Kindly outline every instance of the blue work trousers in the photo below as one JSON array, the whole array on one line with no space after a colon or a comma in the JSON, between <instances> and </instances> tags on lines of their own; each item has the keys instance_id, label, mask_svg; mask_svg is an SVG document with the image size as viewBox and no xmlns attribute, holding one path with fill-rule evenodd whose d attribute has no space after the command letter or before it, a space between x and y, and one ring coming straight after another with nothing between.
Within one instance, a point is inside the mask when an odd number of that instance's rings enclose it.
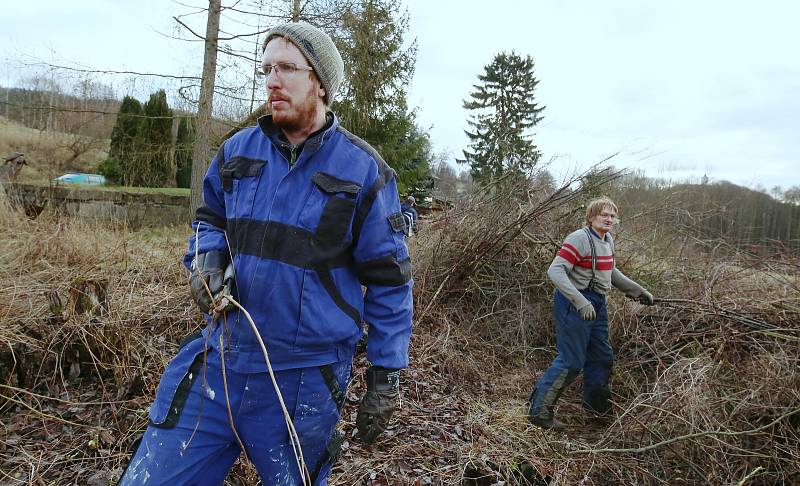
<instances>
[{"instance_id":1,"label":"blue work trousers","mask_svg":"<svg viewBox=\"0 0 800 486\"><path fill-rule=\"evenodd\" d=\"M584 371L583 396L583 407L591 411L605 413L609 408L608 400L610 393L608 384L613 364L613 352L608 335L608 319L605 295L588 289L580 291L595 308L597 318L592 321L584 321L575 307L560 291L556 291L554 301L554 314L556 329L557 355L551 365L538 382L531 395L530 415L547 420L552 419L555 404L562 392L575 378L580 372Z\"/></svg>"},{"instance_id":2,"label":"blue work trousers","mask_svg":"<svg viewBox=\"0 0 800 486\"><path fill-rule=\"evenodd\" d=\"M184 345L166 368L149 412L150 423L119 484L123 486L142 485L152 486L221 485L241 451L229 419L228 400L236 432L244 445L247 457L253 463L265 485L300 485L302 480L285 421L273 384L268 373L239 373L227 368L223 379L222 356L212 348L205 351L204 338L200 337ZM276 371L275 377L301 443L303 457L315 485L327 485L327 477L338 452L340 441L336 428L351 373L351 360L328 365Z\"/></svg>"}]
</instances>

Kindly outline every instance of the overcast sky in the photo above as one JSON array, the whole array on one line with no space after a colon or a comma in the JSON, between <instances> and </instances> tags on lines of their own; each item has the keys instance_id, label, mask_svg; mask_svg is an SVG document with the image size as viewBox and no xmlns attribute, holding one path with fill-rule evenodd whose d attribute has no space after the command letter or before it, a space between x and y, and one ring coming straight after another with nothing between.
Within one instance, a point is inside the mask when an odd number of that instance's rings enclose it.
<instances>
[{"instance_id":1,"label":"overcast sky","mask_svg":"<svg viewBox=\"0 0 800 486\"><path fill-rule=\"evenodd\" d=\"M484 68L498 52L511 50L534 58L538 104L546 106L544 119L536 129L535 139L546 160L554 158L553 170L582 169L618 151L613 164L640 170L651 176L680 180L708 175L712 180L727 180L752 187L800 185L800 62L800 2L787 0L735 1L531 1L497 0L482 2L446 0L405 0L418 46L416 73L410 91L410 104L418 107L420 125L430 130L435 149L460 157L468 142L463 132L468 114L461 106ZM95 68L187 73L202 63L202 47L165 38L175 30L171 15L188 10L167 0L118 1L108 0L34 0L4 2L4 28L0 38L4 63L0 83L7 84L18 77L7 60L27 56L75 62Z\"/></svg>"}]
</instances>

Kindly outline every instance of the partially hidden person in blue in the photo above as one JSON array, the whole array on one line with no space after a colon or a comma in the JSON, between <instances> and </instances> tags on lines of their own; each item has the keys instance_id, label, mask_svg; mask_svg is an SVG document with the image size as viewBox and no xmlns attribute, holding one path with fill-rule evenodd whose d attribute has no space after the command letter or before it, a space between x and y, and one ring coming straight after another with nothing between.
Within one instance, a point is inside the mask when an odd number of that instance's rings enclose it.
<instances>
[{"instance_id":1,"label":"partially hidden person in blue","mask_svg":"<svg viewBox=\"0 0 800 486\"><path fill-rule=\"evenodd\" d=\"M369 323L367 389L357 413L357 437L370 444L386 427L399 399L399 371L407 366L412 320L412 277L394 172L370 145L342 128L337 117L328 108L343 78L343 60L329 36L309 23L281 24L267 33L262 60L270 113L225 142L209 167L203 183L203 204L197 211L184 263L189 270L192 297L206 315L208 325L196 336L188 338L165 369L150 410L148 427L119 484L124 485L222 485L235 460L244 452L265 485L325 484L342 442L337 427L349 382L353 358L365 323ZM280 394L299 440L300 449L293 448L288 427L257 336L233 299L249 312L266 347ZM299 456L307 466L301 471Z\"/></svg>"},{"instance_id":2,"label":"partially hidden person in blue","mask_svg":"<svg viewBox=\"0 0 800 486\"><path fill-rule=\"evenodd\" d=\"M416 199L411 195L406 197L405 202L401 204L401 213L404 215L406 224L406 236L412 236L417 229L418 215L416 208Z\"/></svg>"},{"instance_id":3,"label":"partially hidden person in blue","mask_svg":"<svg viewBox=\"0 0 800 486\"><path fill-rule=\"evenodd\" d=\"M614 287L624 292L627 296L647 305L653 305L654 297L639 284L625 276L615 265L615 250L611 232L617 220L618 210L616 204L605 196L591 201L586 208L586 225L567 236L548 270L548 276L555 285L554 312L557 354L551 365L537 383L530 397L529 419L533 424L546 429L563 430L566 425L554 417L555 404L565 388L583 371L583 407L591 413L603 415L610 411L610 393L609 381L613 364L613 351L609 341L606 294Z\"/></svg>"}]
</instances>

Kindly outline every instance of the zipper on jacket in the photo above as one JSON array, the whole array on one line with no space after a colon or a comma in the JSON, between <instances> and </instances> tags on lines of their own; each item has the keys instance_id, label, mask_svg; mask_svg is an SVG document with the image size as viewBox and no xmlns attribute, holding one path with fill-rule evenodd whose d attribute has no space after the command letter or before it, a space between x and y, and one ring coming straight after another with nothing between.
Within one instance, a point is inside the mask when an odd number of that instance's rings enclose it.
<instances>
[{"instance_id":1,"label":"zipper on jacket","mask_svg":"<svg viewBox=\"0 0 800 486\"><path fill-rule=\"evenodd\" d=\"M293 168L297 161L298 157L298 148L302 146L302 144L295 145L288 143L280 142L281 153L287 161L289 165L290 170Z\"/></svg>"}]
</instances>

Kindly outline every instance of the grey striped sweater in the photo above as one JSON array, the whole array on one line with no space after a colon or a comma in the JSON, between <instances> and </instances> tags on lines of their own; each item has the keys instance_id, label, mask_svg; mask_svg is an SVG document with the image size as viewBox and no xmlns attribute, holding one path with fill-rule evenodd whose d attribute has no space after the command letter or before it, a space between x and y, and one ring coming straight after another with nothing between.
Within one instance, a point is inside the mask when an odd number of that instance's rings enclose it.
<instances>
[{"instance_id":1,"label":"grey striped sweater","mask_svg":"<svg viewBox=\"0 0 800 486\"><path fill-rule=\"evenodd\" d=\"M600 239L595 232L581 228L567 236L548 270L548 276L555 285L573 304L577 310L590 303L579 291L588 288L592 278L592 256L589 234L594 242L596 257L594 276L594 290L599 293L606 294L613 286L624 292L628 297L637 298L644 290L639 284L625 276L622 272L615 267L613 238L609 232L605 236L605 240Z\"/></svg>"}]
</instances>

